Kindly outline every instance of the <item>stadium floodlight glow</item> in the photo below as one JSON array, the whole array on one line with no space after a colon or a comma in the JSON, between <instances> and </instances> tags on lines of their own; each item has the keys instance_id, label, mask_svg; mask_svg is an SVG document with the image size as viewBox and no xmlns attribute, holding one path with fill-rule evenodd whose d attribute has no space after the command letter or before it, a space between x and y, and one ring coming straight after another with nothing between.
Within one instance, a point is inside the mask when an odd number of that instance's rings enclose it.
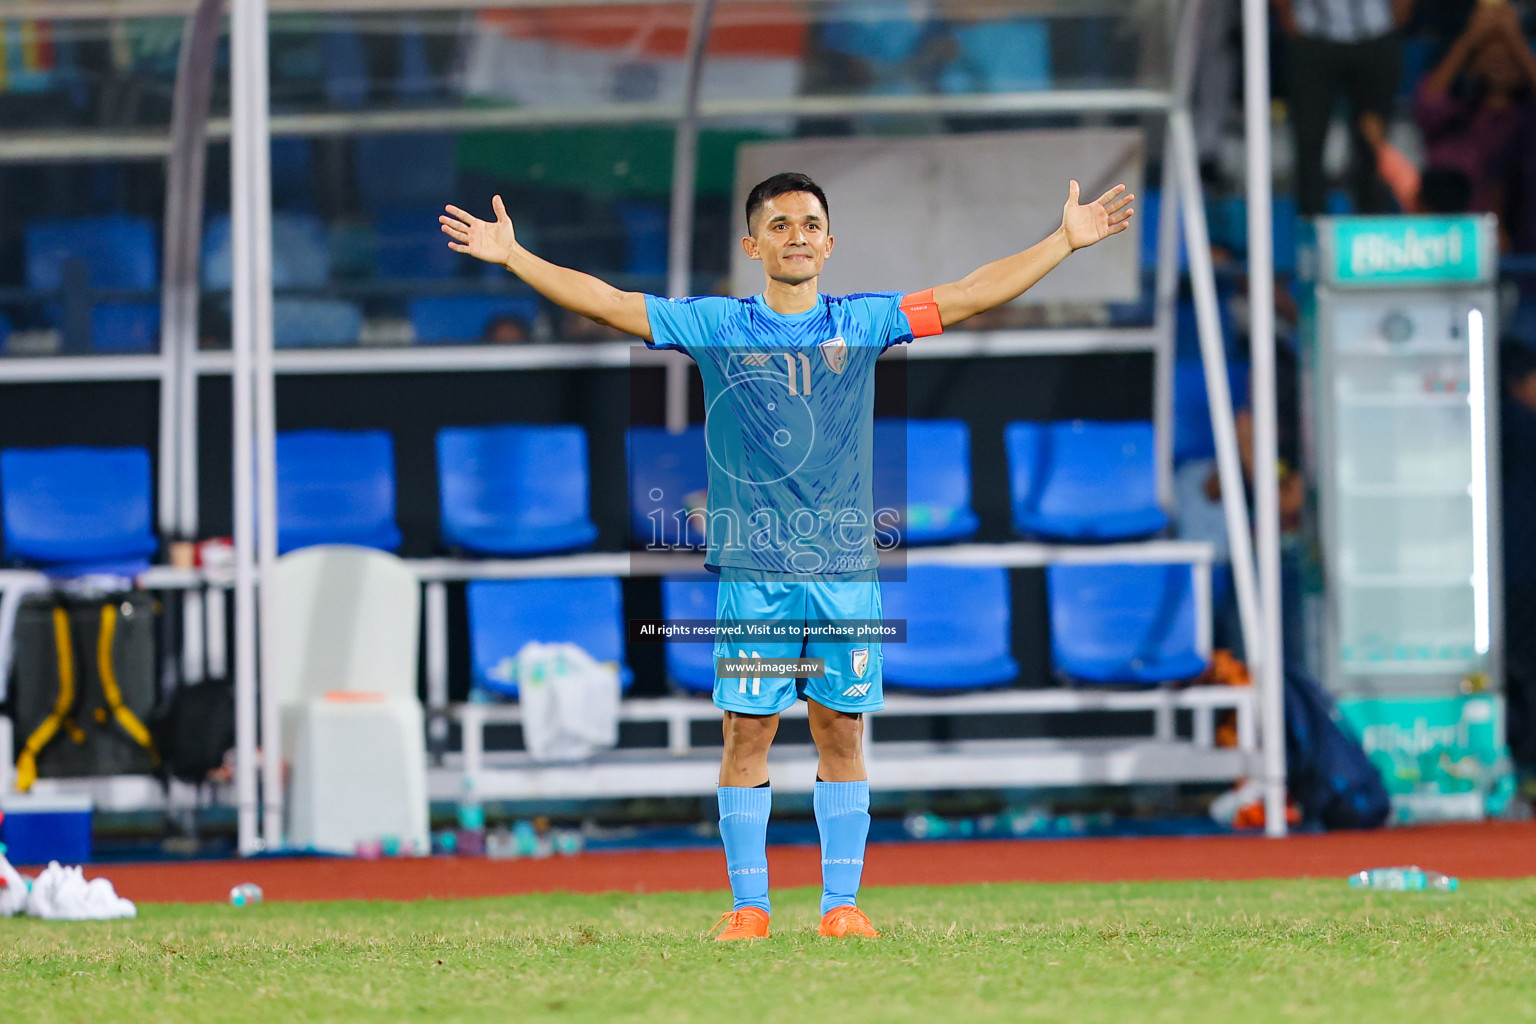
<instances>
[{"instance_id":1,"label":"stadium floodlight glow","mask_svg":"<svg viewBox=\"0 0 1536 1024\"><path fill-rule=\"evenodd\" d=\"M1468 313L1469 361L1469 400L1471 417L1472 477L1469 488L1473 509L1473 564L1471 581L1474 601L1474 648L1479 655L1487 654L1490 648L1489 541L1488 535L1485 364L1484 316L1481 310L1474 308Z\"/></svg>"}]
</instances>

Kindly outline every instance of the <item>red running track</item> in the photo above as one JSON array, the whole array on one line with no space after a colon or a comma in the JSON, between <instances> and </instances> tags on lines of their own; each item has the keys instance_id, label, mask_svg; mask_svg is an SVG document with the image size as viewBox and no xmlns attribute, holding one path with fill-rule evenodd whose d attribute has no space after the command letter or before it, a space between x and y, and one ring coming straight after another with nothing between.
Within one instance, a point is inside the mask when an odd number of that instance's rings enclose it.
<instances>
[{"instance_id":1,"label":"red running track","mask_svg":"<svg viewBox=\"0 0 1536 1024\"><path fill-rule=\"evenodd\" d=\"M1464 878L1536 877L1536 823L1487 823L1294 836L1280 841L1248 836L1032 840L872 844L863 881L877 885L1342 877L1366 867L1415 863ZM224 902L234 884L256 882L270 901L407 899L475 897L543 892L634 892L726 890L722 852L691 849L677 851L601 852L544 860L493 861L477 858L397 859L393 860L299 859L105 865L86 869L87 876L107 875L122 895L143 902ZM820 883L819 850L808 846L772 848L769 867L775 887L809 886Z\"/></svg>"}]
</instances>

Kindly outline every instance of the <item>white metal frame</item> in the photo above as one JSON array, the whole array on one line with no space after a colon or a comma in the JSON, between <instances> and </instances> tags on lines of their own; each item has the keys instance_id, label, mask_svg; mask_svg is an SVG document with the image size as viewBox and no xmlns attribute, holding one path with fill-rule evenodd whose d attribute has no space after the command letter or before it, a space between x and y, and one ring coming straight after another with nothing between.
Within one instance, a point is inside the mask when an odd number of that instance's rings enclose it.
<instances>
[{"instance_id":1,"label":"white metal frame","mask_svg":"<svg viewBox=\"0 0 1536 1024\"><path fill-rule=\"evenodd\" d=\"M1251 306L1253 311L1258 566L1251 559L1227 379L1210 283L1210 258L1186 109L1193 55L1188 44L1176 48L1173 90L1113 89L947 97L809 97L721 102L699 101L695 84L712 0L701 0L690 47L691 85L685 106L635 104L595 111L384 112L359 115L299 115L291 119L269 117L266 100L266 0L232 0L232 115L227 129L232 145L235 284L233 353L226 356L183 353L177 381L232 365L235 410L236 580L236 662L241 850L256 850L256 562L269 569L275 549L272 374L554 365L554 351L485 354L468 349L427 352L271 352L270 190L265 152L271 131L315 133L453 128L483 117L475 126L658 120L678 123L681 141L703 120L728 120L774 114L1167 113L1172 130L1167 152L1179 189L1165 187L1165 228L1159 243L1156 326L1149 332L1013 332L930 340L910 353L916 358L1150 347L1158 355L1154 401L1159 438L1168 436L1171 414L1172 298L1176 284L1173 217L1183 192L1184 233L1196 286L1198 318L1246 644L1259 681L1268 831L1283 835L1284 768L1279 597L1268 122L1267 17L1263 0L1243 0L1248 129ZM169 378L174 353L146 357L0 361L0 380ZM26 137L0 141L0 159L46 159L50 151L74 159L88 152L82 139ZM264 766L264 839L274 846L281 838L281 796L276 759ZM47 5L47 17L116 17L154 3L53 2ZM619 365L632 345L564 347L560 365ZM164 156L170 141L132 133L121 138L119 156ZM396 6L382 0L304 0L304 9L357 10ZM669 281L686 281L686 243L674 232ZM1187 0L1178 40L1188 40L1202 0ZM413 0L410 7L474 7L480 0ZM259 714L267 742L277 739L275 707ZM674 196L674 224L691 215L691 197ZM193 0L154 0L165 12L187 13ZM1160 441L1161 494L1167 495L1168 445ZM675 418L680 385L669 386L669 422ZM176 458L173 438L162 438L162 456ZM178 463L179 487L188 487L191 470ZM211 121L208 137L220 137L225 126ZM184 403L191 388L179 387L174 400ZM279 10L293 6L288 0L272 0Z\"/></svg>"},{"instance_id":2,"label":"white metal frame","mask_svg":"<svg viewBox=\"0 0 1536 1024\"><path fill-rule=\"evenodd\" d=\"M1096 690L1001 691L926 696L888 695L883 710L866 721L865 754L872 783L884 789L1004 788L1233 780L1254 772L1258 763L1255 695L1249 687L1201 686L1178 690L1165 689L1123 692ZM620 750L580 764L540 764L520 753L488 754L482 742L486 726L521 723L520 709L516 705L463 704L452 711L462 728L463 752L429 773L429 792L434 799L462 801L467 792L479 800L509 800L710 795L718 783L719 747L695 748L690 737L693 723L718 723L719 711L704 697L626 701L620 705L620 721L666 723L666 747ZM878 723L892 717L1074 714L1085 712L1153 712L1154 726L1151 736L1109 740L977 740L941 742L880 742ZM817 758L813 746L779 741L769 759L777 791L811 792ZM1236 712L1238 746L1226 749L1215 745L1215 713L1223 709ZM1183 741L1176 736L1176 714L1182 709L1193 713L1193 738ZM805 718L805 704L798 704L782 714L787 718Z\"/></svg>"}]
</instances>

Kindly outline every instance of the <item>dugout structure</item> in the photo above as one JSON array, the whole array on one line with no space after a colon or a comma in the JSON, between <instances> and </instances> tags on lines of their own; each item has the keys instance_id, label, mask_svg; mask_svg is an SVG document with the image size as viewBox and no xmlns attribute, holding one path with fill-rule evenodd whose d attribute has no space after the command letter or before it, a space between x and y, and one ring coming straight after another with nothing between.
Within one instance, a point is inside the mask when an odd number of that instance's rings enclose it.
<instances>
[{"instance_id":1,"label":"dugout structure","mask_svg":"<svg viewBox=\"0 0 1536 1024\"><path fill-rule=\"evenodd\" d=\"M160 415L159 524L165 537L199 535L197 397L205 379L231 379L236 560L233 573L154 568L142 583L182 593L186 665L211 667L232 652L238 703L240 849L282 846L281 766L267 758L258 788L256 739L275 749L280 726L275 702L259 703L259 579L270 574L275 555L274 376L625 365L652 358L666 367L668 425L687 421L688 367L662 353L636 355L629 345L274 350L271 138L619 123L661 125L673 133L666 288L674 296L700 290L690 278L702 128L741 124L769 134L814 121L852 125L856 131L929 131L1023 118L1122 120L1162 130L1165 168L1150 327L1067 327L963 332L913 347L911 359L1134 350L1155 353L1154 406L1164 490L1171 460L1171 344L1180 234L1184 238L1200 333L1243 628L1259 684L1239 758L1216 770L1175 749L1152 778L1261 777L1265 783L1271 833L1284 831L1273 346L1254 345L1258 559L1251 546L1220 336L1210 253L1187 105L1200 3L948 3L935 10L960 25L1001 18L1102 14L1132 21L1139 50L1130 68L1094 76L1015 77L913 89L877 79L854 91L796 68L742 57L740 39L792 22L827 20L836 5L811 2L782 6L723 0L657 5L657 32L677 58L600 68L589 60L553 61L517 29L531 18L557 36L581 1L532 4L423 0L399 4L345 0L232 0L229 12L229 117L209 117L223 23L218 3L187 0L17 0L7 17L102 23L133 17L171 18L174 65L170 126L9 133L0 143L0 160L30 162L101 158L167 162L159 352L154 354L9 359L0 365L0 382L79 380L156 382ZM474 51L459 70L468 89L450 102L401 102L384 109L288 110L272 97L271 22L297 12L365 19L450 17L506 27L517 61ZM1263 0L1244 0L1253 337L1273 338L1266 36ZM199 260L208 140L230 141L232 352L201 351L198 344ZM456 712L473 735L476 715L515 717L515 709L448 709L443 664L445 581L555 571L581 574L601 556L574 556L558 567L521 562L418 563L427 606L427 693L436 731ZM1019 772L1049 782L1137 782L1138 761L1084 757L1081 750L988 768L986 759L953 776L954 785L1019 784ZM1083 556L1034 545L1003 545L954 555L993 564L1041 564ZM1063 692L1040 696L1039 711L1066 713L1136 696ZM441 792L473 764L474 742L467 739L462 762L447 764L433 784ZM104 788L110 803L153 798L125 779ZM1011 693L962 699L1007 711L1036 697ZM599 74L612 75L618 92L596 97L583 85ZM1153 699L1160 722L1197 698ZM1134 557L1155 562L1189 557L1151 544ZM222 638L224 595L233 591L234 642ZM657 704L654 710L673 723L697 716L694 709ZM575 778L532 791L575 795L584 784ZM925 778L940 779L950 752L938 751ZM624 573L658 571L622 555ZM501 781L508 795L518 792L515 774ZM600 20L621 6L590 9Z\"/></svg>"}]
</instances>

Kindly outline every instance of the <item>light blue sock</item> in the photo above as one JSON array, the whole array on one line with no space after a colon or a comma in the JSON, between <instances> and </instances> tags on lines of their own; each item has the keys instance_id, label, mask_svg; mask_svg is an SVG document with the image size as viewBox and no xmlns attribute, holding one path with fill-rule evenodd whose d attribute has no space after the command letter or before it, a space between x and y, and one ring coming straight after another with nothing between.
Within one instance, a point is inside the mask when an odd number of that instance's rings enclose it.
<instances>
[{"instance_id":1,"label":"light blue sock","mask_svg":"<svg viewBox=\"0 0 1536 1024\"><path fill-rule=\"evenodd\" d=\"M830 783L817 780L814 790L813 805L821 841L824 888L821 904L822 915L837 906L855 905L861 878L870 821L868 810L870 802L868 781Z\"/></svg>"},{"instance_id":2,"label":"light blue sock","mask_svg":"<svg viewBox=\"0 0 1536 1024\"><path fill-rule=\"evenodd\" d=\"M767 857L766 852L766 832L771 806L771 787L717 787L721 835L726 854L729 880L734 900L734 911L753 906L770 913Z\"/></svg>"}]
</instances>

